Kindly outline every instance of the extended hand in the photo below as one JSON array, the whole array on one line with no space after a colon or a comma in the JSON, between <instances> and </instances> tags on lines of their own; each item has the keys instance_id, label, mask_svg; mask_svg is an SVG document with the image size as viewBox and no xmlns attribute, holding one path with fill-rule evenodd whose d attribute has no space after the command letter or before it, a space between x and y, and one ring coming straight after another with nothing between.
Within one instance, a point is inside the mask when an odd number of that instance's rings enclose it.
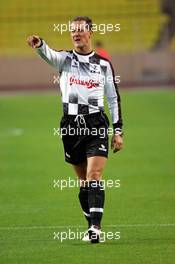
<instances>
[{"instance_id":1,"label":"extended hand","mask_svg":"<svg viewBox=\"0 0 175 264\"><path fill-rule=\"evenodd\" d=\"M123 147L123 139L121 135L113 135L111 142L111 148L113 149L113 153L114 153L122 149Z\"/></svg>"},{"instance_id":2,"label":"extended hand","mask_svg":"<svg viewBox=\"0 0 175 264\"><path fill-rule=\"evenodd\" d=\"M29 36L27 39L27 41L30 47L31 46L33 48L38 48L41 44L42 42L39 36L33 35L34 36Z\"/></svg>"}]
</instances>

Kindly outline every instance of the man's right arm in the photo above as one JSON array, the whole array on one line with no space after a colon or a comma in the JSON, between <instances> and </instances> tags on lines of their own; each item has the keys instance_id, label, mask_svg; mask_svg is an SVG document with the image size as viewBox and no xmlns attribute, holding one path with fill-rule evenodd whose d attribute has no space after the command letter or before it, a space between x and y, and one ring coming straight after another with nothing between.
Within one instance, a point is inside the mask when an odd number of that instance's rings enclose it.
<instances>
[{"instance_id":1,"label":"man's right arm","mask_svg":"<svg viewBox=\"0 0 175 264\"><path fill-rule=\"evenodd\" d=\"M50 48L49 47L45 42L46 41L42 40L39 36L35 36L35 35L33 36L29 36L27 40L28 44L33 48L36 49L37 53L49 64L55 67L60 71L61 71L64 61L67 55L67 53L63 51L58 52Z\"/></svg>"}]
</instances>

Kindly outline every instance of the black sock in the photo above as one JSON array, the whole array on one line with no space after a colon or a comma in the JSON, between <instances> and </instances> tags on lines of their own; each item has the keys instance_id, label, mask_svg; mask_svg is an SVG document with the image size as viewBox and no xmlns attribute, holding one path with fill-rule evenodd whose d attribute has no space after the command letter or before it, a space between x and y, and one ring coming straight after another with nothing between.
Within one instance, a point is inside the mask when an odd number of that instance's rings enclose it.
<instances>
[{"instance_id":1,"label":"black sock","mask_svg":"<svg viewBox=\"0 0 175 264\"><path fill-rule=\"evenodd\" d=\"M91 224L100 227L100 225L103 213L104 204L105 196L104 189L101 182L99 181L90 181L89 184L89 193L88 197L90 216L91 220Z\"/></svg>"},{"instance_id":2,"label":"black sock","mask_svg":"<svg viewBox=\"0 0 175 264\"><path fill-rule=\"evenodd\" d=\"M80 203L84 214L86 219L88 221L88 225L90 228L91 222L89 209L88 198L88 187L80 187L79 198Z\"/></svg>"}]
</instances>

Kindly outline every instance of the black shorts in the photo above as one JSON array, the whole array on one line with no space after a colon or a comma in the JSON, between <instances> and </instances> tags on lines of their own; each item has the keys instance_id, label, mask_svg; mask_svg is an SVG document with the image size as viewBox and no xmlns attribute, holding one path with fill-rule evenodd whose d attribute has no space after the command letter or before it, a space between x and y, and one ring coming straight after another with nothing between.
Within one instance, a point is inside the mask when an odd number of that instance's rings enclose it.
<instances>
[{"instance_id":1,"label":"black shorts","mask_svg":"<svg viewBox=\"0 0 175 264\"><path fill-rule=\"evenodd\" d=\"M71 115L64 115L61 120L60 124L60 128L64 147L65 161L72 164L77 165L87 160L88 157L99 156L108 157L108 132L109 122L108 118L104 112L99 112L94 114L84 115L77 115L79 116Z\"/></svg>"}]
</instances>

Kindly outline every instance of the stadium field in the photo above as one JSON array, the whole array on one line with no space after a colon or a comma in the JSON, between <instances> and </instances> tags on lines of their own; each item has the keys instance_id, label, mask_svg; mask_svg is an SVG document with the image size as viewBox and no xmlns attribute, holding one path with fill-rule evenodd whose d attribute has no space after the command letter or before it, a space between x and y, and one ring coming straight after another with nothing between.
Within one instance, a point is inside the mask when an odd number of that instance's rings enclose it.
<instances>
[{"instance_id":1,"label":"stadium field","mask_svg":"<svg viewBox=\"0 0 175 264\"><path fill-rule=\"evenodd\" d=\"M80 209L77 195L79 188L66 188L62 190L54 185L54 180L66 179L75 177L71 167L64 162L63 149L60 137L54 134L54 128L58 127L62 111L60 98L54 94L40 94L5 96L0 96L0 232L0 264L17 264L24 263L28 264L63 263L75 264L82 263L94 263L101 264L105 263L134 264L173 264L175 257L175 151L175 94L173 90L164 89L160 90L146 90L121 91L124 122L124 149L119 153L113 154L111 151L104 175L105 179L120 180L120 188L106 188L106 201L103 222L103 231L115 233L120 231L120 239L109 239L102 243L94 245L82 242L78 239L65 240L61 242L55 235L61 232L73 231L77 233L86 230L86 223Z\"/></svg>"}]
</instances>

